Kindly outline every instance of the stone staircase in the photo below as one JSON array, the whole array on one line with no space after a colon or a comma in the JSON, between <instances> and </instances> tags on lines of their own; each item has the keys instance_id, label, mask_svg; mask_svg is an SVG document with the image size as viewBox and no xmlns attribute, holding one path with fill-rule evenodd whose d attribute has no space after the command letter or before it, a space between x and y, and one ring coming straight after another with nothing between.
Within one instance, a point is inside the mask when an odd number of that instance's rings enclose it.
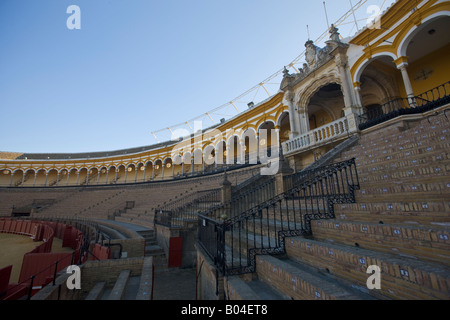
<instances>
[{"instance_id":1,"label":"stone staircase","mask_svg":"<svg viewBox=\"0 0 450 320\"><path fill-rule=\"evenodd\" d=\"M226 276L224 280L224 292L226 298L259 300L270 299L325 299L348 300L394 299L407 300L450 300L450 163L448 155L450 132L450 124L443 113L430 119L424 118L402 125L392 125L377 129L366 130L361 136L359 141L334 159L335 163L355 157L360 185L355 194L356 203L334 204L335 219L315 220L311 222L312 235L287 237L285 241L285 252L278 255L256 255L256 272L251 276ZM246 235L249 241L276 241L276 235L271 232L273 225L284 223L278 220L261 229L262 233L251 224L242 224L239 235L232 235L235 239ZM381 289L368 289L367 282L372 273L367 273L369 266L376 266L380 268ZM245 258L248 252L240 251ZM235 257L240 253L234 252Z\"/></svg>"},{"instance_id":2,"label":"stone staircase","mask_svg":"<svg viewBox=\"0 0 450 320\"><path fill-rule=\"evenodd\" d=\"M145 248L144 257L152 257L153 261L153 265L155 266L155 272L166 271L168 267L168 261L164 251L162 247L157 244L156 235L154 230L148 230L142 231L137 232L145 239Z\"/></svg>"},{"instance_id":3,"label":"stone staircase","mask_svg":"<svg viewBox=\"0 0 450 320\"><path fill-rule=\"evenodd\" d=\"M125 269L121 271L112 287L107 285L107 282L103 281L97 282L89 292L84 300L151 300L151 295L153 276L153 257L145 258L140 274L132 274L131 270Z\"/></svg>"}]
</instances>

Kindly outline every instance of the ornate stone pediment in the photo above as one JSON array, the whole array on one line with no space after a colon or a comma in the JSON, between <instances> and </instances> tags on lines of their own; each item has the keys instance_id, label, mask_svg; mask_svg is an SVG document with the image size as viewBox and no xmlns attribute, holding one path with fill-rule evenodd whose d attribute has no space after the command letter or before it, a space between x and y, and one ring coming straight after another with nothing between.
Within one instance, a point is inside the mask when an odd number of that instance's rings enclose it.
<instances>
[{"instance_id":1,"label":"ornate stone pediment","mask_svg":"<svg viewBox=\"0 0 450 320\"><path fill-rule=\"evenodd\" d=\"M283 80L281 84L281 90L287 86L297 83L305 78L312 72L316 70L329 61L334 58L332 53L335 48L342 46L348 46L340 41L340 35L337 28L333 25L329 29L330 36L330 40L327 41L325 47L321 48L315 45L313 41L309 40L305 43L305 59L306 63L303 63L303 68L299 68L299 73L295 74L290 74L285 67Z\"/></svg>"}]
</instances>

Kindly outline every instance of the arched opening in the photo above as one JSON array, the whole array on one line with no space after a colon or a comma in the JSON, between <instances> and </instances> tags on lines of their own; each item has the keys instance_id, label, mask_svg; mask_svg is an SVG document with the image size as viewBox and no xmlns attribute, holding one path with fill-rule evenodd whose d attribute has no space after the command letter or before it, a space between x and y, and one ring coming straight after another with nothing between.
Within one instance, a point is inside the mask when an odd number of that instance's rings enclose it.
<instances>
[{"instance_id":1,"label":"arched opening","mask_svg":"<svg viewBox=\"0 0 450 320\"><path fill-rule=\"evenodd\" d=\"M174 169L173 162L171 158L166 158L163 162L163 166L162 179L172 179L174 175Z\"/></svg>"},{"instance_id":2,"label":"arched opening","mask_svg":"<svg viewBox=\"0 0 450 320\"><path fill-rule=\"evenodd\" d=\"M58 182L59 178L58 175L58 171L55 169L50 169L48 173L47 181L46 185L49 186L55 186Z\"/></svg>"},{"instance_id":3,"label":"arched opening","mask_svg":"<svg viewBox=\"0 0 450 320\"><path fill-rule=\"evenodd\" d=\"M258 158L258 140L256 136L256 132L252 129L248 129L250 130L246 130L244 134L242 139L245 141L245 145L244 149L245 153L245 163L250 164L257 164Z\"/></svg>"},{"instance_id":4,"label":"arched opening","mask_svg":"<svg viewBox=\"0 0 450 320\"><path fill-rule=\"evenodd\" d=\"M345 107L343 94L340 85L336 83L330 83L320 88L311 98L307 107L309 126L309 130L313 130L332 122L344 116L343 111Z\"/></svg>"},{"instance_id":5,"label":"arched opening","mask_svg":"<svg viewBox=\"0 0 450 320\"><path fill-rule=\"evenodd\" d=\"M153 166L153 162L151 161L147 161L142 171L142 168L141 168L143 179L142 181L145 182L150 181L152 178Z\"/></svg>"},{"instance_id":6,"label":"arched opening","mask_svg":"<svg viewBox=\"0 0 450 320\"><path fill-rule=\"evenodd\" d=\"M192 172L193 167L192 164L192 154L189 152L187 152L183 154L182 169L182 175L185 175L191 172Z\"/></svg>"},{"instance_id":7,"label":"arched opening","mask_svg":"<svg viewBox=\"0 0 450 320\"><path fill-rule=\"evenodd\" d=\"M365 120L371 120L377 118L385 112L390 112L390 105L396 105L400 102L399 98L402 96L406 97L406 95L402 81L402 77L400 72L397 68L392 57L385 55L380 55L370 61L365 67L361 73L359 81L360 83L360 96Z\"/></svg>"},{"instance_id":8,"label":"arched opening","mask_svg":"<svg viewBox=\"0 0 450 320\"><path fill-rule=\"evenodd\" d=\"M3 186L8 186L10 185L11 175L11 170L7 169L2 169L0 172L0 185Z\"/></svg>"},{"instance_id":9,"label":"arched opening","mask_svg":"<svg viewBox=\"0 0 450 320\"><path fill-rule=\"evenodd\" d=\"M34 180L35 174L36 176L36 171L33 169L28 169L25 173L25 178L23 183L22 186L33 186Z\"/></svg>"},{"instance_id":10,"label":"arched opening","mask_svg":"<svg viewBox=\"0 0 450 320\"><path fill-rule=\"evenodd\" d=\"M217 146L216 148L216 152L215 157L217 168L223 167L227 162L227 153L226 142L224 141L220 141Z\"/></svg>"},{"instance_id":11,"label":"arched opening","mask_svg":"<svg viewBox=\"0 0 450 320\"><path fill-rule=\"evenodd\" d=\"M205 164L204 171L207 172L213 172L215 169L215 149L213 145L211 144L207 146L206 146L203 153L203 160Z\"/></svg>"},{"instance_id":12,"label":"arched opening","mask_svg":"<svg viewBox=\"0 0 450 320\"><path fill-rule=\"evenodd\" d=\"M145 167L144 163L140 162L141 163L138 163L136 167L134 181L135 183L141 181L143 181L143 174Z\"/></svg>"},{"instance_id":13,"label":"arched opening","mask_svg":"<svg viewBox=\"0 0 450 320\"><path fill-rule=\"evenodd\" d=\"M10 176L10 186L14 187L18 187L22 185L23 177L24 179L24 174L23 170L19 169L14 171L13 172Z\"/></svg>"},{"instance_id":14,"label":"arched opening","mask_svg":"<svg viewBox=\"0 0 450 320\"><path fill-rule=\"evenodd\" d=\"M202 172L203 170L203 153L201 149L196 149L193 154L193 162L194 160L193 167L193 172Z\"/></svg>"},{"instance_id":15,"label":"arched opening","mask_svg":"<svg viewBox=\"0 0 450 320\"><path fill-rule=\"evenodd\" d=\"M446 13L442 13L446 15L435 16L427 18L417 27L415 26L410 33L404 40L399 50L402 55L408 57L408 63L407 70L411 83L414 94L418 96L449 81L450 67L450 32L450 16ZM427 96L418 98L429 100ZM415 101L420 105L425 101Z\"/></svg>"},{"instance_id":16,"label":"arched opening","mask_svg":"<svg viewBox=\"0 0 450 320\"><path fill-rule=\"evenodd\" d=\"M288 141L290 138L291 130L290 126L289 113L287 112L283 112L280 116L278 122L278 124L280 128L280 142L282 143Z\"/></svg>"},{"instance_id":17,"label":"arched opening","mask_svg":"<svg viewBox=\"0 0 450 320\"><path fill-rule=\"evenodd\" d=\"M240 155L241 157L241 149L240 140L238 136L232 136L228 141L227 149L226 162L229 165L240 164L241 162Z\"/></svg>"},{"instance_id":18,"label":"arched opening","mask_svg":"<svg viewBox=\"0 0 450 320\"><path fill-rule=\"evenodd\" d=\"M124 183L133 183L135 180L136 172L137 174L136 168L134 164L129 164L126 169L124 181Z\"/></svg>"},{"instance_id":19,"label":"arched opening","mask_svg":"<svg viewBox=\"0 0 450 320\"><path fill-rule=\"evenodd\" d=\"M47 173L45 169L39 169L35 177L36 178L33 184L33 186L45 186L46 183Z\"/></svg>"},{"instance_id":20,"label":"arched opening","mask_svg":"<svg viewBox=\"0 0 450 320\"><path fill-rule=\"evenodd\" d=\"M115 182L117 170L118 169L114 166L110 166L108 172L107 170L106 184L114 184Z\"/></svg>"},{"instance_id":21,"label":"arched opening","mask_svg":"<svg viewBox=\"0 0 450 320\"><path fill-rule=\"evenodd\" d=\"M86 168L81 168L79 172L79 176L77 180L77 184L80 185L86 185L87 183L88 173L88 169Z\"/></svg>"},{"instance_id":22,"label":"arched opening","mask_svg":"<svg viewBox=\"0 0 450 320\"><path fill-rule=\"evenodd\" d=\"M274 150L279 148L279 140L277 133L275 129L275 124L271 121L267 121L260 125L258 132L258 146L259 150L258 154L262 163L266 162L263 160L268 157L270 158L274 152Z\"/></svg>"},{"instance_id":23,"label":"arched opening","mask_svg":"<svg viewBox=\"0 0 450 320\"><path fill-rule=\"evenodd\" d=\"M97 179L97 184L102 185L107 184L106 178L108 170L105 166L104 166L99 169Z\"/></svg>"},{"instance_id":24,"label":"arched opening","mask_svg":"<svg viewBox=\"0 0 450 320\"><path fill-rule=\"evenodd\" d=\"M122 183L124 183L126 169L124 164L118 166L115 174L114 181L115 184Z\"/></svg>"},{"instance_id":25,"label":"arched opening","mask_svg":"<svg viewBox=\"0 0 450 320\"><path fill-rule=\"evenodd\" d=\"M162 179L162 167L163 163L162 160L158 159L159 160L156 160L154 165L153 168L152 179L154 180L158 180Z\"/></svg>"},{"instance_id":26,"label":"arched opening","mask_svg":"<svg viewBox=\"0 0 450 320\"><path fill-rule=\"evenodd\" d=\"M173 176L174 178L178 178L182 176L182 158L180 154L177 154L173 156L172 160L173 172Z\"/></svg>"}]
</instances>

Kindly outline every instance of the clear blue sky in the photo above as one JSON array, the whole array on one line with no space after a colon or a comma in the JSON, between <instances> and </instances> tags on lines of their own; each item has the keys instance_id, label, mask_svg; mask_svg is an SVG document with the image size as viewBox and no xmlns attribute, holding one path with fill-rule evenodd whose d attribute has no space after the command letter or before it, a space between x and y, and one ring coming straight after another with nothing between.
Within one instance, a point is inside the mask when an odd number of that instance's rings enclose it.
<instances>
[{"instance_id":1,"label":"clear blue sky","mask_svg":"<svg viewBox=\"0 0 450 320\"><path fill-rule=\"evenodd\" d=\"M230 101L288 64L302 52L307 38L306 25L309 25L311 38L315 39L326 30L326 19L322 0L160 0L0 0L0 151L37 153L44 152L81 152L113 150L149 145L156 142L150 132L186 121ZM350 9L349 0L326 1L329 23L334 22ZM69 5L78 5L81 10L81 30L69 30L65 24L70 15L66 11ZM385 1L368 1L357 18L368 18L367 7Z\"/></svg>"}]
</instances>

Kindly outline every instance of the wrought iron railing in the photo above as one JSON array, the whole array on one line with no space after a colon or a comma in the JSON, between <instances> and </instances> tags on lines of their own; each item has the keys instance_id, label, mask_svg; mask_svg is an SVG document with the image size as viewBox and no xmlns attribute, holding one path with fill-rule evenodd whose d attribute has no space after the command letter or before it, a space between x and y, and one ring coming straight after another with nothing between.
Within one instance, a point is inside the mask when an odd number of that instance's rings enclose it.
<instances>
[{"instance_id":1,"label":"wrought iron railing","mask_svg":"<svg viewBox=\"0 0 450 320\"><path fill-rule=\"evenodd\" d=\"M449 81L423 93L411 98L398 98L390 101L376 108L372 108L365 113L359 116L359 129L363 130L389 120L401 115L422 113L428 111L429 111L444 105L450 103L450 81Z\"/></svg>"},{"instance_id":2,"label":"wrought iron railing","mask_svg":"<svg viewBox=\"0 0 450 320\"><path fill-rule=\"evenodd\" d=\"M196 221L199 213L206 212L210 207L221 203L221 189L216 189L197 192L195 195L190 194L175 201L161 208L155 209L155 219L154 217L155 224L171 227L178 227L183 226L186 221Z\"/></svg>"},{"instance_id":3,"label":"wrought iron railing","mask_svg":"<svg viewBox=\"0 0 450 320\"><path fill-rule=\"evenodd\" d=\"M222 189L218 187L218 189L198 191L198 192L188 194L182 197L172 201L160 207L155 209L155 216L154 220L156 225L157 224L170 227L175 226L179 227L183 225L185 221L197 221L197 216L199 213L203 213L214 208L218 208L223 207L221 193ZM230 174L228 177L233 178L240 174L251 174L252 177L238 184L236 179L236 184L233 188L233 191L237 194L249 186L248 182L253 182L261 180L260 169L258 168L251 168L243 172Z\"/></svg>"},{"instance_id":4,"label":"wrought iron railing","mask_svg":"<svg viewBox=\"0 0 450 320\"><path fill-rule=\"evenodd\" d=\"M343 203L351 203L355 201L354 191L359 189L359 181L354 158L350 160L319 168L302 176L297 175L291 180L294 184L292 188L283 193L261 201L251 208L243 208L239 215L230 214L231 218L220 221L215 210L199 216L199 244L214 262L218 270L224 275L232 275L249 273L255 271L255 256L259 254L280 254L285 252L285 238L287 237L311 234L311 220L334 218L334 204ZM227 208L231 212L233 208ZM222 213L223 218L227 215Z\"/></svg>"}]
</instances>

